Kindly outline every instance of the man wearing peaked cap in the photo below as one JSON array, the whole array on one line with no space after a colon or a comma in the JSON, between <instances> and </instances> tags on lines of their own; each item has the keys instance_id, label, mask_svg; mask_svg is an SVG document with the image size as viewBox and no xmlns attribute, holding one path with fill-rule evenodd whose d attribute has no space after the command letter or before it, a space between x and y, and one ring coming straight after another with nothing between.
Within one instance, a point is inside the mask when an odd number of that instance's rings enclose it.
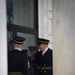
<instances>
[{"instance_id":1,"label":"man wearing peaked cap","mask_svg":"<svg viewBox=\"0 0 75 75\"><path fill-rule=\"evenodd\" d=\"M28 59L27 55L23 55L25 54L21 51L24 46L24 44L25 38L20 36L15 36L12 41L13 42L12 46L13 44L13 50L8 52L8 72L9 74L7 75L29 75L28 70Z\"/></svg>"},{"instance_id":2,"label":"man wearing peaked cap","mask_svg":"<svg viewBox=\"0 0 75 75\"><path fill-rule=\"evenodd\" d=\"M41 50L37 52L35 56L35 59L34 60L37 65L38 63L38 67L39 75L53 75L52 72L52 51L49 47L48 49L48 45L50 41L47 39L39 38L38 41L38 48Z\"/></svg>"},{"instance_id":3,"label":"man wearing peaked cap","mask_svg":"<svg viewBox=\"0 0 75 75\"><path fill-rule=\"evenodd\" d=\"M15 36L13 39L14 43L19 44L23 44L23 43L25 40L26 39L20 36Z\"/></svg>"},{"instance_id":4,"label":"man wearing peaked cap","mask_svg":"<svg viewBox=\"0 0 75 75\"><path fill-rule=\"evenodd\" d=\"M28 48L31 50L35 50L36 47L34 46L29 46Z\"/></svg>"},{"instance_id":5,"label":"man wearing peaked cap","mask_svg":"<svg viewBox=\"0 0 75 75\"><path fill-rule=\"evenodd\" d=\"M28 47L30 51L30 54L31 56L35 54L35 51L36 47L34 46L30 46Z\"/></svg>"},{"instance_id":6,"label":"man wearing peaked cap","mask_svg":"<svg viewBox=\"0 0 75 75\"><path fill-rule=\"evenodd\" d=\"M34 46L29 46L28 49L29 47L30 54L29 58L30 64L30 74L32 75L36 75L35 65L33 61L34 60L34 56L36 49L36 47Z\"/></svg>"},{"instance_id":7,"label":"man wearing peaked cap","mask_svg":"<svg viewBox=\"0 0 75 75\"><path fill-rule=\"evenodd\" d=\"M38 44L49 44L50 41L47 39L39 38L38 40Z\"/></svg>"},{"instance_id":8,"label":"man wearing peaked cap","mask_svg":"<svg viewBox=\"0 0 75 75\"><path fill-rule=\"evenodd\" d=\"M12 41L11 39L9 42L9 43L13 44L14 43L19 44L23 44L23 43L25 40L25 38L20 36L14 36Z\"/></svg>"}]
</instances>

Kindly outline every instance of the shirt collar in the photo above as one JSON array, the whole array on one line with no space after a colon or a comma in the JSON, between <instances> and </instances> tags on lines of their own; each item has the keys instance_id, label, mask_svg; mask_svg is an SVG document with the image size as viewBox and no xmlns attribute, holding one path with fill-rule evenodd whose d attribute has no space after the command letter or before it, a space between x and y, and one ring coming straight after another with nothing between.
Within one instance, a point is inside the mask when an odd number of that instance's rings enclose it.
<instances>
[{"instance_id":1,"label":"shirt collar","mask_svg":"<svg viewBox=\"0 0 75 75\"><path fill-rule=\"evenodd\" d=\"M48 49L48 46L42 53L42 55L44 55Z\"/></svg>"},{"instance_id":2,"label":"shirt collar","mask_svg":"<svg viewBox=\"0 0 75 75\"><path fill-rule=\"evenodd\" d=\"M22 50L19 48L13 48L20 51Z\"/></svg>"}]
</instances>

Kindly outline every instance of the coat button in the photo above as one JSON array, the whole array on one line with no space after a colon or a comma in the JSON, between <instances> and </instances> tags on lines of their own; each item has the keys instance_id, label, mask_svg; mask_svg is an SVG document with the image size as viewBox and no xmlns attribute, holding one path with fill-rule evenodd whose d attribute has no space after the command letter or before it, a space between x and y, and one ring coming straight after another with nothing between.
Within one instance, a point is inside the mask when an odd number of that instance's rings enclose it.
<instances>
[{"instance_id":1,"label":"coat button","mask_svg":"<svg viewBox=\"0 0 75 75\"><path fill-rule=\"evenodd\" d=\"M46 71L43 72L46 73Z\"/></svg>"},{"instance_id":2,"label":"coat button","mask_svg":"<svg viewBox=\"0 0 75 75\"><path fill-rule=\"evenodd\" d=\"M43 65L46 66L46 64Z\"/></svg>"}]
</instances>

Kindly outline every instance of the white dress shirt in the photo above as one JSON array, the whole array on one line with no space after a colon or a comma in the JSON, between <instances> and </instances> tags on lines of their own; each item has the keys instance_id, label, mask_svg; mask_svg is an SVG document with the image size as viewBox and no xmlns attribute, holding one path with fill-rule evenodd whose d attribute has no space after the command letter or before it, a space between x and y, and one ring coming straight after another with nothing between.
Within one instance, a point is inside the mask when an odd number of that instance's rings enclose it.
<instances>
[{"instance_id":1,"label":"white dress shirt","mask_svg":"<svg viewBox=\"0 0 75 75\"><path fill-rule=\"evenodd\" d=\"M42 53L42 55L44 55L48 49L48 46Z\"/></svg>"}]
</instances>

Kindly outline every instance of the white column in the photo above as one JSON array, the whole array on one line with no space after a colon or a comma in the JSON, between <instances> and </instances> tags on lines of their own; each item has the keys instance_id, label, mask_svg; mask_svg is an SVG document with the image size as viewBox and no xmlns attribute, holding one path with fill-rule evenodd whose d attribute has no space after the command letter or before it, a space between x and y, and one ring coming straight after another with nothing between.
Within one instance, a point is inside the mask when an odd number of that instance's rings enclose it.
<instances>
[{"instance_id":1,"label":"white column","mask_svg":"<svg viewBox=\"0 0 75 75\"><path fill-rule=\"evenodd\" d=\"M0 75L7 75L7 39L6 36L7 38L6 34L7 36L6 26L7 28L6 23L6 0L0 0Z\"/></svg>"},{"instance_id":2,"label":"white column","mask_svg":"<svg viewBox=\"0 0 75 75\"><path fill-rule=\"evenodd\" d=\"M53 74L56 75L75 75L75 0L53 0Z\"/></svg>"},{"instance_id":3,"label":"white column","mask_svg":"<svg viewBox=\"0 0 75 75\"><path fill-rule=\"evenodd\" d=\"M42 38L49 39L50 41L49 47L52 48L52 0L38 0L38 16L39 20L38 18L39 24L38 22L39 26L39 37Z\"/></svg>"}]
</instances>

